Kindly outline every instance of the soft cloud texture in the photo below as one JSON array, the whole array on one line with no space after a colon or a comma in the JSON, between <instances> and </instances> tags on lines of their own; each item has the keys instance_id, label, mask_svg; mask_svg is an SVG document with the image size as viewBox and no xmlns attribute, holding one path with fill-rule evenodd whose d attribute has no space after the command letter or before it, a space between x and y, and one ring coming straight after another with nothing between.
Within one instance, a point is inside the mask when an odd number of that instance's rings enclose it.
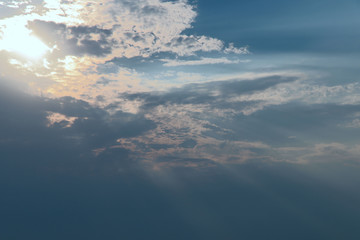
<instances>
[{"instance_id":1,"label":"soft cloud texture","mask_svg":"<svg viewBox=\"0 0 360 240\"><path fill-rule=\"evenodd\" d=\"M356 0L251 1L169 0L102 0L96 1L74 0L2 0L0 6L0 239L74 240L127 239L215 240L224 239L278 240L335 239L357 240L359 235L360 168L359 30L359 5Z\"/></svg>"},{"instance_id":2,"label":"soft cloud texture","mask_svg":"<svg viewBox=\"0 0 360 240\"><path fill-rule=\"evenodd\" d=\"M305 71L306 65L297 63L293 70L289 65L282 71L268 63L254 69L253 59L241 59L240 55L249 53L248 47L238 47L232 42L227 42L207 34L196 34L191 31L198 15L194 4L189 1L164 1L156 0L128 1L124 0L99 2L47 0L43 1L6 2L2 6L17 10L0 20L1 39L1 67L3 80L39 96L37 108L43 132L55 130L66 139L76 140L84 154L93 154L92 158L112 157L119 150L128 159L135 159L143 168L158 169L166 167L185 167L202 168L249 162L281 162L306 163L329 156L328 151L341 151L351 159L356 159L358 147L352 142L357 139L358 123L359 87L357 82L351 81L342 84L325 81L319 69ZM34 59L16 50L16 41L44 43L33 48L40 54ZM331 128L333 132L325 134L327 128ZM348 135L351 129L355 132Z\"/></svg>"},{"instance_id":3,"label":"soft cloud texture","mask_svg":"<svg viewBox=\"0 0 360 240\"><path fill-rule=\"evenodd\" d=\"M236 48L233 43L228 43L210 36L185 33L193 27L197 15L196 8L190 1L163 1L157 0L127 1L73 1L48 0L44 1L24 1L13 6L18 10L0 21L0 50L7 54L2 54L2 60L9 63L15 71L26 71L37 79L33 81L26 80L31 91L54 97L70 96L95 103L98 96L108 96L102 99L108 103L120 92L145 91L165 86L156 82L156 79L150 79L136 66L140 63L151 68L151 64L158 63L158 75L166 75L160 68L164 66L190 66L224 64L238 64L244 61L239 59L240 55L248 53L247 47ZM120 66L109 71L109 65L120 61L137 62L124 67ZM12 2L6 2L5 7L12 6ZM33 49L32 52L20 49ZM201 54L205 57L196 57ZM199 60L190 60L195 57ZM197 79L204 81L201 77Z\"/></svg>"},{"instance_id":4,"label":"soft cloud texture","mask_svg":"<svg viewBox=\"0 0 360 240\"><path fill-rule=\"evenodd\" d=\"M187 61L168 60L162 60L165 62L164 66L174 67L177 66L192 66L210 64L236 64L240 62L240 60L230 60L226 58L203 58L199 60Z\"/></svg>"},{"instance_id":5,"label":"soft cloud texture","mask_svg":"<svg viewBox=\"0 0 360 240\"><path fill-rule=\"evenodd\" d=\"M146 0L133 2L129 1L107 1L103 2L75 1L48 0L41 5L33 4L35 8L30 16L23 17L29 20L48 21L48 25L53 23L52 30L42 25L42 30L50 33L57 30L61 26L63 32L62 35L66 34L65 28L72 28L70 34L74 34L74 29L87 29L87 33L97 35L96 28L106 29L111 30L113 46L111 57L128 57L141 56L148 57L155 53L162 52L171 52L180 56L189 55L193 55L198 51L202 51L206 52L223 50L227 53L243 54L247 52L246 48L236 48L232 43L225 49L223 41L207 36L203 36L187 35L183 33L186 29L191 28L197 14L193 5L185 1L172 1ZM57 27L53 24L63 24Z\"/></svg>"}]
</instances>

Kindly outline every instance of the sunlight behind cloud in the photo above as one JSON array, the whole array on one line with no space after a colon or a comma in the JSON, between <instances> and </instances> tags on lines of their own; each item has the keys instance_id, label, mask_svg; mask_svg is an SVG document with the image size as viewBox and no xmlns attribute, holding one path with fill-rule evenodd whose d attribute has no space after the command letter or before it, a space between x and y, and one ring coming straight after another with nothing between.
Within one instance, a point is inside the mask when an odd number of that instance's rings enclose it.
<instances>
[{"instance_id":1,"label":"sunlight behind cloud","mask_svg":"<svg viewBox=\"0 0 360 240\"><path fill-rule=\"evenodd\" d=\"M0 50L4 50L10 52L18 54L29 59L38 59L51 49L40 40L36 37L32 35L31 31L26 27L26 23L23 21L12 21L6 21L4 26L0 26L1 33L0 38Z\"/></svg>"}]
</instances>

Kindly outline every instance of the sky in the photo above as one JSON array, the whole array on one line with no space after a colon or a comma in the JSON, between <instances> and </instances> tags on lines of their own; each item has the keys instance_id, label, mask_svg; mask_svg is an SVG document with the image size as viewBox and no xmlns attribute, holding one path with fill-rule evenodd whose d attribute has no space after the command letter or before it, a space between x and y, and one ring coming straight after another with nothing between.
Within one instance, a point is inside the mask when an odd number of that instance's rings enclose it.
<instances>
[{"instance_id":1,"label":"sky","mask_svg":"<svg viewBox=\"0 0 360 240\"><path fill-rule=\"evenodd\" d=\"M277 239L359 239L360 193L360 69L360 4L360 0L274 1L258 0L103 0L99 1L71 0L0 0L0 183L1 239L75 239Z\"/></svg>"}]
</instances>

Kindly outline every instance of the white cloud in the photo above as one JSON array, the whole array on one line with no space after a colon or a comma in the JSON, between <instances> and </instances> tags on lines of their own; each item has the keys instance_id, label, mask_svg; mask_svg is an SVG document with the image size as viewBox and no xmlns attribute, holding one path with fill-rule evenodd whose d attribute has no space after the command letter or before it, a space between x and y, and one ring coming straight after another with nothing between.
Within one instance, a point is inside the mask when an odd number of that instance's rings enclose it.
<instances>
[{"instance_id":1,"label":"white cloud","mask_svg":"<svg viewBox=\"0 0 360 240\"><path fill-rule=\"evenodd\" d=\"M279 105L294 101L301 102L307 104L322 104L331 103L343 105L346 104L360 104L360 97L358 94L360 90L360 83L352 83L344 85L329 86L321 85L315 85L305 80L300 80L295 82L279 84L264 91L244 95L232 98L228 101L233 102L248 102L252 101L257 103L250 106L243 110L243 114L249 115L268 106L275 105Z\"/></svg>"},{"instance_id":2,"label":"white cloud","mask_svg":"<svg viewBox=\"0 0 360 240\"><path fill-rule=\"evenodd\" d=\"M236 64L242 62L250 62L247 60L231 60L227 58L223 57L221 58L202 58L199 60L194 60L184 61L168 59L161 60L165 62L164 66L172 67L177 66L190 66L199 65L218 64Z\"/></svg>"},{"instance_id":3,"label":"white cloud","mask_svg":"<svg viewBox=\"0 0 360 240\"><path fill-rule=\"evenodd\" d=\"M49 112L48 113L47 119L48 121L48 125L46 126L50 127L54 126L56 124L61 124L63 128L67 128L71 127L78 118L76 117L70 117L59 113Z\"/></svg>"},{"instance_id":4,"label":"white cloud","mask_svg":"<svg viewBox=\"0 0 360 240\"><path fill-rule=\"evenodd\" d=\"M342 163L350 162L355 163L355 162L359 163L360 155L360 145L354 146L348 146L341 143L333 142L335 143L323 143L317 144L312 148L306 149L308 150L306 153L299 157L299 161L307 163L314 162L344 162Z\"/></svg>"},{"instance_id":5,"label":"white cloud","mask_svg":"<svg viewBox=\"0 0 360 240\"><path fill-rule=\"evenodd\" d=\"M0 20L0 34L15 21L19 29L28 29L24 32L29 39L34 37L28 28L28 23L37 20L56 23L63 31L43 32L47 46L45 55L41 55L38 63L34 63L31 68L24 65L24 70L33 72L33 75L45 77L51 82L50 87L41 88L35 81L30 84L38 91L50 96L71 96L89 101L99 95L116 96L117 92L127 91L136 82L138 91L143 91L145 86L156 85L157 79L150 79L135 70L131 72L120 70L118 72L109 74L96 71L98 65L115 58L123 58L140 57L145 61L152 61L150 55L161 52L166 52L173 56L194 56L201 52L214 52L218 54L232 53L241 54L247 52L246 48L236 48L232 43L226 47L222 40L208 36L184 34L185 30L191 29L197 15L195 6L187 0L168 1L156 0L139 0L135 1L123 0L92 1L84 0L44 0L40 2L34 1L21 1L21 8L14 16ZM165 66L170 66L212 64L228 64L241 62L238 60L231 60L221 56L217 59L203 58L198 61L186 61L165 60ZM83 45L82 41L99 41L99 34L91 34L91 26L99 31L106 30L111 33L101 40L104 44L99 46L99 54L90 55L83 48L90 49L92 44ZM120 80L116 86L115 81L111 86L95 86L98 79L103 77ZM82 31L71 27L87 27L85 37L75 36L71 29ZM59 42L46 40L54 36L60 38ZM68 46L70 40L77 40L76 45ZM72 65L60 60L72 59ZM3 4L11 5L14 1L8 1ZM17 56L13 55L10 58L18 60ZM34 23L32 26L45 27ZM49 23L47 31L52 31ZM13 49L19 49L15 45Z\"/></svg>"},{"instance_id":6,"label":"white cloud","mask_svg":"<svg viewBox=\"0 0 360 240\"><path fill-rule=\"evenodd\" d=\"M45 0L43 5L48 21L53 21L66 24L69 26L81 25L94 26L113 30L113 38L116 42L113 54L109 57L129 57L140 56L147 57L154 53L165 51L172 52L180 56L192 55L198 51L221 51L225 45L221 40L207 36L199 36L187 35L181 34L187 29L191 28L197 14L193 5L184 0L174 1L149 0L133 1L122 0L112 1L91 2L83 0L73 1L49 0ZM243 49L237 49L230 45L225 52L244 52ZM40 19L45 19L43 15Z\"/></svg>"},{"instance_id":7,"label":"white cloud","mask_svg":"<svg viewBox=\"0 0 360 240\"><path fill-rule=\"evenodd\" d=\"M343 124L339 125L342 127L349 128L360 128L360 119L355 119L350 122L347 122Z\"/></svg>"},{"instance_id":8,"label":"white cloud","mask_svg":"<svg viewBox=\"0 0 360 240\"><path fill-rule=\"evenodd\" d=\"M270 150L270 146L259 141L224 140L224 139L208 136L205 132L209 131L209 127L216 128L223 134L228 134L231 130L213 124L205 119L194 117L205 112L209 118L213 115L218 113L212 111L210 106L204 105L195 105L191 104L183 105L171 104L173 105L162 105L153 109L146 114L146 118L156 122L157 126L156 128L147 132L142 136L130 138L119 138L117 141L118 145L113 146L130 150L135 157L141 159L148 164L158 168L167 167L173 167L174 162L163 162L159 163L158 160L169 157L184 159L180 162L176 162L176 166L189 167L208 167L215 163L218 164L238 164L257 159L264 159L269 157L255 152ZM195 161L186 161L186 159L206 159L209 161L205 164ZM190 138L193 142L192 146L184 146L183 143Z\"/></svg>"},{"instance_id":9,"label":"white cloud","mask_svg":"<svg viewBox=\"0 0 360 240\"><path fill-rule=\"evenodd\" d=\"M248 50L248 46L239 48L236 48L234 45L234 43L230 43L228 47L224 49L224 52L230 54L228 53L243 54L248 54L251 52Z\"/></svg>"},{"instance_id":10,"label":"white cloud","mask_svg":"<svg viewBox=\"0 0 360 240\"><path fill-rule=\"evenodd\" d=\"M28 4L32 1L28 0L15 0L17 1L11 0L2 0L2 2L0 2L0 6L1 5L11 8L18 8L22 5Z\"/></svg>"}]
</instances>

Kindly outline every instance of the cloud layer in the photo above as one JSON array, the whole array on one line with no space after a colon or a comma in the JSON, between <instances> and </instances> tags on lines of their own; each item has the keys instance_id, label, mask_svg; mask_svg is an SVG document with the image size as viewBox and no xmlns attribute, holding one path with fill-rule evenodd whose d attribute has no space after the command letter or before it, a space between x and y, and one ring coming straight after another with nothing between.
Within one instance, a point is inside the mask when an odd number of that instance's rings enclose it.
<instances>
[{"instance_id":1,"label":"cloud layer","mask_svg":"<svg viewBox=\"0 0 360 240\"><path fill-rule=\"evenodd\" d=\"M241 58L243 54L249 54L248 48L204 34L196 34L192 29L198 14L193 3L185 0L173 1L148 0L134 1L121 0L94 2L86 1L64 1L58 0L18 2L7 1L1 5L2 9L12 9L12 13L0 19L1 42L15 43L11 46L1 44L1 60L2 81L33 94L33 106L37 132L77 144L80 153L94 160L104 158L118 159L117 154L147 169L158 169L170 167L184 167L203 168L248 162L280 162L303 163L320 161L338 150L345 156L342 160L352 162L358 155L357 137L358 127L359 84L353 80L341 84L325 79L319 64L310 69L305 63L288 64L286 59L272 65L255 63L251 60ZM36 49L46 51L35 59L15 51L17 42L10 39L21 40L25 45L35 39L47 47Z\"/></svg>"}]
</instances>

